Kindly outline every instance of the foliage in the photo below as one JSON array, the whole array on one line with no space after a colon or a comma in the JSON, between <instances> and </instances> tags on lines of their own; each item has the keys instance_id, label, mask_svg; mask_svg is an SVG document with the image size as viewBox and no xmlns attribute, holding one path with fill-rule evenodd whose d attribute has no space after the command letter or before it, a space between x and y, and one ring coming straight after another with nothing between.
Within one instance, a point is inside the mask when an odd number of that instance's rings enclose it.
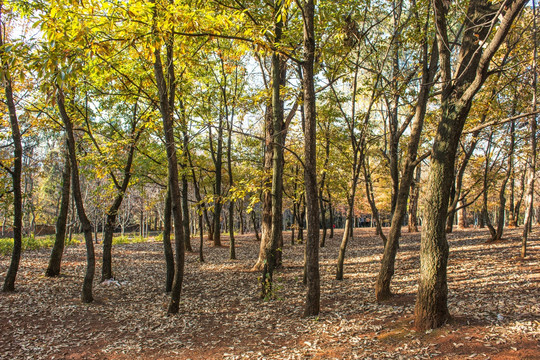
<instances>
[{"instance_id":1,"label":"foliage","mask_svg":"<svg viewBox=\"0 0 540 360\"><path fill-rule=\"evenodd\" d=\"M32 235L33 236L23 237L22 246L22 251L32 251L50 248L54 245L55 239L54 235L44 236L40 236L36 237ZM0 255L7 256L11 255L13 248L13 238L0 238ZM71 241L67 240L66 242L66 246L78 246L81 242L73 237Z\"/></svg>"}]
</instances>

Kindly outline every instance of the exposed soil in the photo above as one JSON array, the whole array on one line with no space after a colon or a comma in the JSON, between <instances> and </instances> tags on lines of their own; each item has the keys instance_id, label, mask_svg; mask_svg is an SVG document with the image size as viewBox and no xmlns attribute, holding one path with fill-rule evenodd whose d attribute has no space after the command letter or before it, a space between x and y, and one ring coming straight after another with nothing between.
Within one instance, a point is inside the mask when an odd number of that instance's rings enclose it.
<instances>
[{"instance_id":1,"label":"exposed soil","mask_svg":"<svg viewBox=\"0 0 540 360\"><path fill-rule=\"evenodd\" d=\"M451 250L448 269L449 291L449 307L454 319L443 327L426 333L417 333L412 329L413 313L419 265L419 234L403 234L392 288L396 296L380 305L374 299L374 286L383 245L372 229L355 229L355 237L348 245L344 281L336 281L334 277L341 232L337 232L321 251L322 312L318 318L301 319L306 288L302 284L303 245L290 245L290 233L284 232L283 267L275 277L277 281L276 300L264 301L259 298L258 273L249 271L257 258L258 244L252 235L237 235L237 260L230 261L227 247L213 248L205 241L205 263L198 263L198 254L188 253L180 314L173 316L166 316L167 296L164 292L165 268L161 243L153 242L114 246L113 251L113 269L117 279L106 283L95 282L95 302L89 305L80 303L80 292L85 265L84 246L66 248L61 277L50 279L43 275L47 265L49 249L23 253L15 294L0 293L0 359L252 359L411 359L540 359L540 252L539 229L535 228L529 242L529 256L524 260L519 259L520 229L507 229L503 241L486 245L488 234L485 230L456 230L448 236ZM9 257L0 257L0 274L4 275L9 264ZM96 273L100 275L101 249L98 245Z\"/></svg>"}]
</instances>

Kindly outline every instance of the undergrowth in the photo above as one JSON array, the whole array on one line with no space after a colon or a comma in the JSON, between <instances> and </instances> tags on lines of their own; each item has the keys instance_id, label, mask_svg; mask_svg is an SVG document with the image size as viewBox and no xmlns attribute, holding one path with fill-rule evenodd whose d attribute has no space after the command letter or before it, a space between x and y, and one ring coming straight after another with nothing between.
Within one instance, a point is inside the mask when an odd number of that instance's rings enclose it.
<instances>
[{"instance_id":1,"label":"undergrowth","mask_svg":"<svg viewBox=\"0 0 540 360\"><path fill-rule=\"evenodd\" d=\"M34 237L36 236L23 237L22 242L22 251L35 250L46 248L52 248L55 240L55 235L50 235L46 236ZM11 255L13 248L13 238L0 238L0 255ZM80 241L74 238L73 237L70 243L66 238L66 246L75 245L80 244Z\"/></svg>"}]
</instances>

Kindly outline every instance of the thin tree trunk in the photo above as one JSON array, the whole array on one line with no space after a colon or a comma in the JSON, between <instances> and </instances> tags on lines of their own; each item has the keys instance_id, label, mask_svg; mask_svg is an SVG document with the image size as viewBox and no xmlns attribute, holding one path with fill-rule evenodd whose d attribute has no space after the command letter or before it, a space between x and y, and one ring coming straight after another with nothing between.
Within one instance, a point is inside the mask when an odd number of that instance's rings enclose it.
<instances>
[{"instance_id":1,"label":"thin tree trunk","mask_svg":"<svg viewBox=\"0 0 540 360\"><path fill-rule=\"evenodd\" d=\"M49 277L60 276L61 264L65 243L67 220L69 208L70 191L71 181L71 173L70 160L67 145L64 151L65 153L64 167L62 175L62 189L60 207L56 223L56 229L55 240L51 254L47 270L46 270L45 275Z\"/></svg>"},{"instance_id":2,"label":"thin tree trunk","mask_svg":"<svg viewBox=\"0 0 540 360\"><path fill-rule=\"evenodd\" d=\"M181 198L178 175L178 164L174 134L174 126L173 119L176 84L174 68L173 46L174 40L171 32L166 39L166 57L167 79L165 79L161 57L161 49L156 49L154 53L154 73L159 95L159 106L162 117L166 151L168 162L168 185L171 190L171 204L174 223L175 239L175 272L171 292L171 296L167 312L170 314L176 314L179 310L181 290L184 276L184 262L185 258L184 247L185 242L183 228ZM157 9L154 7L154 21L156 15ZM157 32L154 27L153 32Z\"/></svg>"},{"instance_id":3,"label":"thin tree trunk","mask_svg":"<svg viewBox=\"0 0 540 360\"><path fill-rule=\"evenodd\" d=\"M534 189L537 155L536 145L537 145L536 133L537 129L537 114L531 116L529 122L530 140L530 156L527 163L527 171L529 175L529 178L527 182L527 191L526 200L527 206L525 214L524 227L522 235L521 258L525 258L527 255L527 246L528 236L532 225L532 221L534 202ZM532 106L533 112L536 112L537 106L537 71L533 71L533 80L532 87L533 93ZM536 9L535 1L533 1L533 39L537 39ZM533 63L533 69L537 69L537 44L534 40Z\"/></svg>"},{"instance_id":4,"label":"thin tree trunk","mask_svg":"<svg viewBox=\"0 0 540 360\"><path fill-rule=\"evenodd\" d=\"M282 210L283 188L283 167L284 123L283 101L280 92L281 87L284 81L283 70L284 63L280 60L281 55L275 51L272 55L272 140L273 157L272 157L271 218L270 241L266 244L265 253L266 262L263 267L262 282L262 289L263 296L267 296L267 291L272 291L273 271L281 262L281 251L277 249L282 242L283 220ZM280 19L274 23L274 43L278 44L281 40L283 23ZM277 16L278 9L276 6L275 11Z\"/></svg>"},{"instance_id":5,"label":"thin tree trunk","mask_svg":"<svg viewBox=\"0 0 540 360\"><path fill-rule=\"evenodd\" d=\"M140 131L136 131L135 126L136 122L135 121L137 105L135 104L133 125L131 133L134 137L130 146L126 163L123 172L124 177L122 183L119 187L117 185L117 195L107 212L104 235L103 236L103 249L102 276L101 281L113 278L112 269L112 243L119 209L122 203L131 178L131 171L137 142L141 133Z\"/></svg>"},{"instance_id":6,"label":"thin tree trunk","mask_svg":"<svg viewBox=\"0 0 540 360\"><path fill-rule=\"evenodd\" d=\"M418 220L417 216L418 208L420 180L421 180L421 163L419 163L416 168L415 174L415 179L411 185L411 195L409 203L409 211L408 230L410 233L419 232L418 225Z\"/></svg>"},{"instance_id":7,"label":"thin tree trunk","mask_svg":"<svg viewBox=\"0 0 540 360\"><path fill-rule=\"evenodd\" d=\"M78 165L76 157L76 152L75 139L73 131L73 125L69 116L66 111L65 107L63 90L57 84L57 105L66 131L68 148L71 165L72 193L76 205L77 211L84 235L87 254L87 263L86 272L83 283L81 298L84 303L89 303L93 301L92 289L95 270L95 260L94 247L92 239L92 225L88 219L84 208L83 199L81 191Z\"/></svg>"},{"instance_id":8,"label":"thin tree trunk","mask_svg":"<svg viewBox=\"0 0 540 360\"><path fill-rule=\"evenodd\" d=\"M268 244L271 240L272 214L272 195L271 191L268 187L272 179L270 174L273 162L273 125L272 121L273 117L271 104L268 104L266 108L264 128L265 126L265 144L263 164L263 170L265 175L263 180L262 203L261 226L261 239L258 258L252 269L254 271L262 271L266 260L266 249Z\"/></svg>"},{"instance_id":9,"label":"thin tree trunk","mask_svg":"<svg viewBox=\"0 0 540 360\"><path fill-rule=\"evenodd\" d=\"M5 34L0 31L0 56L2 56L2 75L3 81L11 128L11 135L14 147L13 154L13 169L8 170L12 178L13 194L13 214L14 218L13 227L13 238L14 242L10 265L7 272L3 287L3 292L11 292L15 290L15 282L19 266L22 248L23 207L22 188L21 182L22 180L22 158L23 154L22 145L22 137L20 131L13 94L12 84L9 72L9 65L6 61L4 55L4 41ZM1 30L5 29L3 22L0 23ZM0 16L2 10L0 7Z\"/></svg>"},{"instance_id":10,"label":"thin tree trunk","mask_svg":"<svg viewBox=\"0 0 540 360\"><path fill-rule=\"evenodd\" d=\"M174 255L171 243L171 227L172 205L171 190L168 186L165 202L163 220L164 225L163 232L163 240L164 252L166 268L166 275L165 288L167 293L171 292L175 272Z\"/></svg>"}]
</instances>

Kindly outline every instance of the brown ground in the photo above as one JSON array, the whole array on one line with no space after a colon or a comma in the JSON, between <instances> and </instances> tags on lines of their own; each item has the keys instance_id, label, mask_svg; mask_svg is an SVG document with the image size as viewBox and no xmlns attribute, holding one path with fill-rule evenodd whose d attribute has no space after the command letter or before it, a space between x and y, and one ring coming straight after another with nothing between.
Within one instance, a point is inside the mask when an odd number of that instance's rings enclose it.
<instances>
[{"instance_id":1,"label":"brown ground","mask_svg":"<svg viewBox=\"0 0 540 360\"><path fill-rule=\"evenodd\" d=\"M257 278L260 274L249 271L256 258L258 245L251 235L238 236L237 261L228 261L228 248L205 247L206 263L198 263L198 254L188 254L180 315L166 317L167 295L163 293L165 275L161 244L155 242L117 246L113 249L114 269L119 281L95 285L95 303L84 305L79 299L85 260L83 247L70 247L66 251L62 278L52 279L43 277L49 251L26 252L23 256L15 294L0 294L0 359L238 359L242 358L259 359L402 359L416 358L459 359L540 359L540 252L539 229L535 228L529 243L529 256L523 261L518 258L520 229L507 230L504 241L488 245L484 243L488 236L485 230L456 230L449 238L451 252L449 263L449 307L454 319L442 328L426 333L416 333L411 327L418 271L419 235L404 234L397 262L393 290L398 295L389 302L378 304L374 301L373 288L382 249L381 242L371 229L356 229L354 241L349 242L344 281L334 281L335 263L340 240L339 231L321 252L322 313L315 319L301 319L305 290L301 282L303 247L286 245L284 249L284 269L277 274L278 300L264 302L258 298ZM0 274L5 274L9 258L1 257ZM290 233L285 233L285 243L290 243Z\"/></svg>"}]
</instances>

